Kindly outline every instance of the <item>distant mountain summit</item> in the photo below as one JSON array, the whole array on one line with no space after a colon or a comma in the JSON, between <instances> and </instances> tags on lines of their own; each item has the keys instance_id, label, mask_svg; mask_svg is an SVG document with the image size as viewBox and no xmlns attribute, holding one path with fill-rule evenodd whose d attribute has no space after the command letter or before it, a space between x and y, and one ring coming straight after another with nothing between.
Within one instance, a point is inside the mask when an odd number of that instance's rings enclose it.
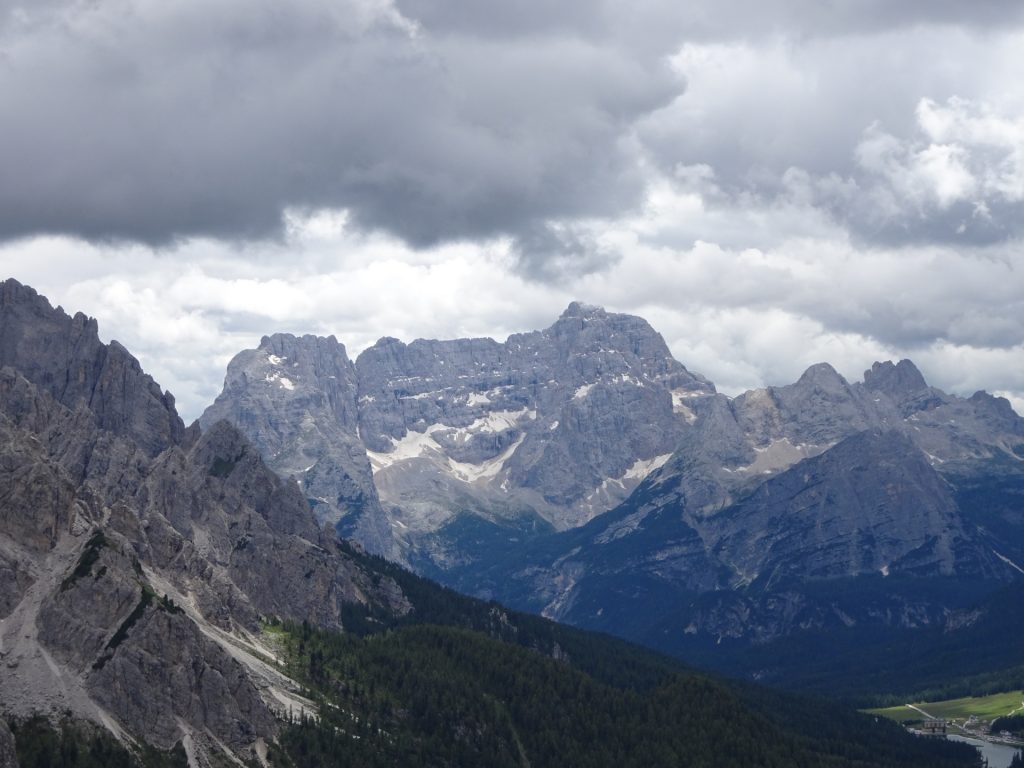
<instances>
[{"instance_id":1,"label":"distant mountain summit","mask_svg":"<svg viewBox=\"0 0 1024 768\"><path fill-rule=\"evenodd\" d=\"M201 419L204 425L225 417L255 441L271 466L296 478L320 516L368 547L472 594L498 599L565 621L620 634L675 652L724 642L763 644L803 632L875 627L910 629L940 625L972 599L979 599L1024 575L1024 422L1005 400L980 392L966 399L932 388L910 360L877 362L852 384L825 362L810 367L792 384L762 388L729 399L673 358L660 335L644 320L575 302L546 330L513 335L503 343L488 339L379 341L351 363L334 339L271 337L232 360L224 391Z\"/></svg>"},{"instance_id":2,"label":"distant mountain summit","mask_svg":"<svg viewBox=\"0 0 1024 768\"><path fill-rule=\"evenodd\" d=\"M225 417L257 444L272 467L298 480L320 516L373 550L397 559L441 568L464 559L459 538L488 532L511 537L576 526L622 502L644 477L668 458L692 418L689 401L713 393L715 387L674 360L661 337L642 319L573 302L550 329L512 336L502 344L490 339L403 342L385 337L359 355L354 366L333 338L266 336L258 349L242 352L230 363L224 390L200 420L204 426Z\"/></svg>"},{"instance_id":3,"label":"distant mountain summit","mask_svg":"<svg viewBox=\"0 0 1024 768\"><path fill-rule=\"evenodd\" d=\"M94 416L99 427L132 439L152 456L169 443L181 442L185 428L174 407L174 398L143 373L138 362L117 342L106 345L99 340L96 321L80 313L69 316L31 288L9 279L0 284L0 361L19 370L58 403L71 408L84 407Z\"/></svg>"}]
</instances>

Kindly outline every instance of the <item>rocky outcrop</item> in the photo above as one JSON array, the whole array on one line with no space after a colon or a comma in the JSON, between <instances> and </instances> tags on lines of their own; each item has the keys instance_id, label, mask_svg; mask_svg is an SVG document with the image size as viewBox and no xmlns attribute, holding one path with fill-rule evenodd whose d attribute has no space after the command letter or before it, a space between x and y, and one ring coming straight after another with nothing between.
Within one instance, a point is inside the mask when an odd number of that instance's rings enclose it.
<instances>
[{"instance_id":1,"label":"rocky outcrop","mask_svg":"<svg viewBox=\"0 0 1024 768\"><path fill-rule=\"evenodd\" d=\"M163 608L158 604L145 608L131 629L131 642L119 647L107 661L89 677L88 687L96 702L133 733L144 734L147 741L157 748L170 749L190 731L212 733L235 754L249 754L257 738L271 739L277 733L278 724L268 702L263 699L245 667L233 658L223 646L205 636L197 625L182 613Z\"/></svg>"},{"instance_id":2,"label":"rocky outcrop","mask_svg":"<svg viewBox=\"0 0 1024 768\"><path fill-rule=\"evenodd\" d=\"M10 366L58 402L72 409L82 402L93 415L99 427L130 439L152 457L169 444L180 442L186 433L174 407L174 399L143 372L138 362L116 341L106 345L99 340L96 320L79 313L71 318L59 308L53 309L45 298L14 280L0 282L0 366Z\"/></svg>"},{"instance_id":3,"label":"rocky outcrop","mask_svg":"<svg viewBox=\"0 0 1024 768\"><path fill-rule=\"evenodd\" d=\"M354 602L401 614L409 609L408 601L391 578L369 571L341 552L332 530L324 534L296 482L282 480L265 465L258 450L235 428L222 420L203 433L181 429L170 398L164 397L128 354L98 343L93 322L69 318L24 287L9 282L2 285L4 365L0 370L0 655L0 711L18 717L40 712L92 720L119 736L143 740L165 749L183 740L202 765L217 751L252 759L258 739L272 739L278 729L275 713L304 706L296 684L264 660L273 653L259 644L260 618L273 616L342 629L343 604ZM29 341L42 345L33 362L26 362ZM70 364L71 377L58 375L59 360ZM120 384L106 380L116 369Z\"/></svg>"},{"instance_id":4,"label":"rocky outcrop","mask_svg":"<svg viewBox=\"0 0 1024 768\"><path fill-rule=\"evenodd\" d=\"M146 741L159 749L169 749L192 732L213 734L237 753L245 753L258 736L271 737L277 730L275 718L242 664L232 658L223 646L206 636L199 625L165 593L159 596L132 552L132 544L115 533L108 535L98 531L89 537L73 569L66 573L57 589L44 598L35 622L40 643L60 666L63 674L78 677L92 701L130 733L143 735Z\"/></svg>"},{"instance_id":5,"label":"rocky outcrop","mask_svg":"<svg viewBox=\"0 0 1024 768\"><path fill-rule=\"evenodd\" d=\"M359 437L356 371L344 348L334 337L323 338L277 334L262 339L259 348L242 352L229 363L223 392L200 420L204 430L223 419L239 427L279 475L297 478L320 520L334 524L343 518L363 520L360 538L374 549L381 549L380 534L372 528L372 521L379 521L382 513L368 458ZM386 528L383 537L391 539Z\"/></svg>"},{"instance_id":6,"label":"rocky outcrop","mask_svg":"<svg viewBox=\"0 0 1024 768\"><path fill-rule=\"evenodd\" d=\"M0 423L0 524L7 530L18 530L19 542L25 547L35 552L45 553L54 546L60 533L66 530L74 513L75 496L73 483L67 472L43 460L46 454L40 443L18 440L17 429L4 419Z\"/></svg>"},{"instance_id":7,"label":"rocky outcrop","mask_svg":"<svg viewBox=\"0 0 1024 768\"><path fill-rule=\"evenodd\" d=\"M966 462L985 462L1000 457L1015 457L1014 446L1020 444L1024 420L1015 414L1007 401L980 392L967 399L948 395L927 385L914 364L907 360L876 364L866 373L864 382L849 383L826 363L810 367L795 384L749 391L731 400L717 394L694 401L695 423L681 437L676 453L650 478L669 504L680 510L688 520L696 521L722 510L766 480L824 452L848 438L869 431L898 432L911 442L940 473Z\"/></svg>"},{"instance_id":8,"label":"rocky outcrop","mask_svg":"<svg viewBox=\"0 0 1024 768\"><path fill-rule=\"evenodd\" d=\"M684 402L695 395L713 392L713 386L675 362L661 337L642 319L575 303L547 330L512 336L503 344L484 339L403 343L386 338L358 356L361 433L377 469L378 483L393 489L400 473L412 484L414 471L402 472L408 459L427 459L439 471L462 481L467 487L500 490L504 497L531 507L558 529L574 526L613 506L652 466L672 451L688 420Z\"/></svg>"}]
</instances>

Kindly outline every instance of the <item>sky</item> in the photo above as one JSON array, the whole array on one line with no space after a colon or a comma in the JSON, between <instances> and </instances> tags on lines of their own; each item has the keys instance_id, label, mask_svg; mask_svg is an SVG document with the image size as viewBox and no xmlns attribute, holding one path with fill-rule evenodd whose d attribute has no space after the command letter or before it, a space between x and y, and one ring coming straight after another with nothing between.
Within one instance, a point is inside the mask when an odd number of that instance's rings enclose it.
<instances>
[{"instance_id":1,"label":"sky","mask_svg":"<svg viewBox=\"0 0 1024 768\"><path fill-rule=\"evenodd\" d=\"M185 420L197 417L219 392L228 359L272 332L335 334L353 356L383 335L403 339L506 335L549 326L573 299L644 317L663 335L676 358L729 394L793 381L812 363L827 361L853 381L876 360L913 358L931 384L964 396L985 388L1024 410L1024 7L1018 0L696 0L683 4L661 0L503 0L0 0L0 275L31 285L67 310L95 316L104 340L118 339L175 395Z\"/></svg>"}]
</instances>

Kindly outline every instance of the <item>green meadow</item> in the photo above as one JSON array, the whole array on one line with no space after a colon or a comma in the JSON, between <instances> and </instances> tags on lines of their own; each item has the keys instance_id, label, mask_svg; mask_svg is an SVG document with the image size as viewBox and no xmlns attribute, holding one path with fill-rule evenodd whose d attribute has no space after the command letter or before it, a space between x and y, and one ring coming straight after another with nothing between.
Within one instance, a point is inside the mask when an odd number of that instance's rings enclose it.
<instances>
[{"instance_id":1,"label":"green meadow","mask_svg":"<svg viewBox=\"0 0 1024 768\"><path fill-rule=\"evenodd\" d=\"M968 697L936 702L913 702L913 707L906 705L885 708L865 710L870 714L880 715L898 722L924 719L922 711L933 717L951 720L966 720L972 715L982 720L990 720L1024 710L1024 691L1019 690L980 697Z\"/></svg>"}]
</instances>

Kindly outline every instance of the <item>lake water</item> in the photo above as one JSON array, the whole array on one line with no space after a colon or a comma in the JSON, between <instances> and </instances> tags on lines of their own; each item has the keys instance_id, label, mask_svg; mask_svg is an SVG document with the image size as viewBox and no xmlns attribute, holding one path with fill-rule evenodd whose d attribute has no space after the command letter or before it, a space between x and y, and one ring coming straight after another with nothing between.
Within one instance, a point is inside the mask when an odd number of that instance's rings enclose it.
<instances>
[{"instance_id":1,"label":"lake water","mask_svg":"<svg viewBox=\"0 0 1024 768\"><path fill-rule=\"evenodd\" d=\"M978 740L957 735L950 735L946 738L957 741L968 743L975 746L980 750L983 757L988 760L990 768L1008 768L1014 756L1017 752L1018 748Z\"/></svg>"}]
</instances>

